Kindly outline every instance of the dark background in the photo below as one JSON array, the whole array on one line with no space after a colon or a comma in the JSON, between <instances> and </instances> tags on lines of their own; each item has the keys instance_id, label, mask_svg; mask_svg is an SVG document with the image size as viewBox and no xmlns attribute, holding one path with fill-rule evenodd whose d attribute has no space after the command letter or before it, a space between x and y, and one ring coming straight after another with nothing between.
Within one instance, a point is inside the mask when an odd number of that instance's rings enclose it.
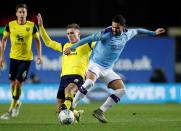
<instances>
[{"instance_id":1,"label":"dark background","mask_svg":"<svg viewBox=\"0 0 181 131\"><path fill-rule=\"evenodd\" d=\"M81 1L75 0L61 0L57 1L53 0L12 0L14 1L9 0L5 0L1 2L0 12L0 26L4 25L10 20L14 19L15 13L15 6L20 3L27 3L29 10L28 14L28 18L34 21L36 20L36 15L39 11L42 14L46 27L66 27L67 24L74 22L78 23L82 27L102 27L110 25L112 16L120 13L126 17L128 26L132 26L153 28L162 27L167 28L165 27L180 26L181 24L181 8L178 0L177 1L171 0L130 0L79 0Z\"/></svg>"}]
</instances>

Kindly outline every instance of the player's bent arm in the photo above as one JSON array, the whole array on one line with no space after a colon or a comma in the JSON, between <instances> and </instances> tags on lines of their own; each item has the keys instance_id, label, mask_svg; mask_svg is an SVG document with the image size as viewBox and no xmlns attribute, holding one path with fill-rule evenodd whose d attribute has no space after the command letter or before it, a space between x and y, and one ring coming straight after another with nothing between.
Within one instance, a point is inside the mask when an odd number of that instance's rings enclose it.
<instances>
[{"instance_id":1,"label":"player's bent arm","mask_svg":"<svg viewBox=\"0 0 181 131\"><path fill-rule=\"evenodd\" d=\"M42 26L44 25L40 26L39 25L40 34L43 40L43 41L47 47L49 47L57 51L62 52L62 44L52 40L50 38L46 32L45 28Z\"/></svg>"}]
</instances>

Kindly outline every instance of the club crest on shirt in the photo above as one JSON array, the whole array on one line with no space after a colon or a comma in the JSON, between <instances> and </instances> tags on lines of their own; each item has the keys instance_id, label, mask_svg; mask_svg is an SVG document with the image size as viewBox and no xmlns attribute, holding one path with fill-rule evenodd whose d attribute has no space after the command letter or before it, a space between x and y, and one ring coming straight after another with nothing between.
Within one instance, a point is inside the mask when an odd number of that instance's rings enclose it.
<instances>
[{"instance_id":1,"label":"club crest on shirt","mask_svg":"<svg viewBox=\"0 0 181 131\"><path fill-rule=\"evenodd\" d=\"M26 27L26 31L29 32L30 31L30 27Z\"/></svg>"}]
</instances>

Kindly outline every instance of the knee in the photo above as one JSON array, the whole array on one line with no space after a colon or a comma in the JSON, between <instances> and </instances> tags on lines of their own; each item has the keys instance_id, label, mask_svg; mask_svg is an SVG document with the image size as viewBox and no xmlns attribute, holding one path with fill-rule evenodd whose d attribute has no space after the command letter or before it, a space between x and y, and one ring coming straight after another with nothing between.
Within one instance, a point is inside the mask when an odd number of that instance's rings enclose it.
<instances>
[{"instance_id":1,"label":"knee","mask_svg":"<svg viewBox=\"0 0 181 131\"><path fill-rule=\"evenodd\" d=\"M120 97L126 94L126 91L124 87L123 89L119 89L115 90L115 92L116 96Z\"/></svg>"},{"instance_id":2,"label":"knee","mask_svg":"<svg viewBox=\"0 0 181 131\"><path fill-rule=\"evenodd\" d=\"M64 90L65 94L70 92L69 86L68 88L67 86Z\"/></svg>"},{"instance_id":3,"label":"knee","mask_svg":"<svg viewBox=\"0 0 181 131\"><path fill-rule=\"evenodd\" d=\"M21 87L22 82L21 82L17 80L16 79L15 84L17 88Z\"/></svg>"},{"instance_id":4,"label":"knee","mask_svg":"<svg viewBox=\"0 0 181 131\"><path fill-rule=\"evenodd\" d=\"M12 83L11 81L11 86L14 88L16 86L16 82L14 80Z\"/></svg>"},{"instance_id":5,"label":"knee","mask_svg":"<svg viewBox=\"0 0 181 131\"><path fill-rule=\"evenodd\" d=\"M69 93L73 92L74 88L76 88L76 85L74 83L70 83L65 89L65 93Z\"/></svg>"}]
</instances>

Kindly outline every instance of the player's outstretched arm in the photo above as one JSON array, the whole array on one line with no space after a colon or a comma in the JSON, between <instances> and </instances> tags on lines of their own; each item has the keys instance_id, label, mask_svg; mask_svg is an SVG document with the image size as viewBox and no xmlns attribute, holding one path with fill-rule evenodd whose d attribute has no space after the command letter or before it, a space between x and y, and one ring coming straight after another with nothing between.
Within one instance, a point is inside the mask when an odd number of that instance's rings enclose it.
<instances>
[{"instance_id":1,"label":"player's outstretched arm","mask_svg":"<svg viewBox=\"0 0 181 131\"><path fill-rule=\"evenodd\" d=\"M40 34L45 44L48 44L51 40L47 33L46 32L45 28L43 26L43 21L42 17L40 13L38 13L37 18L40 32Z\"/></svg>"},{"instance_id":2,"label":"player's outstretched arm","mask_svg":"<svg viewBox=\"0 0 181 131\"><path fill-rule=\"evenodd\" d=\"M40 13L38 13L37 18L40 32L41 38L42 36L43 41L47 47L49 47L57 51L62 52L62 44L58 42L51 40L51 39L46 32L45 28L43 26L43 21L42 17Z\"/></svg>"},{"instance_id":3,"label":"player's outstretched arm","mask_svg":"<svg viewBox=\"0 0 181 131\"><path fill-rule=\"evenodd\" d=\"M93 41L92 35L91 35L89 36L88 36L82 39L73 45L73 46L65 48L64 53L65 55L69 55L71 52L72 51L73 51L78 47L82 45L86 44Z\"/></svg>"},{"instance_id":4,"label":"player's outstretched arm","mask_svg":"<svg viewBox=\"0 0 181 131\"><path fill-rule=\"evenodd\" d=\"M86 37L82 39L78 42L76 43L72 46L65 49L64 52L65 55L69 55L71 52L72 51L73 51L78 47L85 44L89 43L93 41L97 41L106 39L107 38L109 34L102 35L101 32L96 32L98 33L93 33L93 34Z\"/></svg>"},{"instance_id":5,"label":"player's outstretched arm","mask_svg":"<svg viewBox=\"0 0 181 131\"><path fill-rule=\"evenodd\" d=\"M165 29L161 28L156 29L155 31L151 31L143 28L139 28L137 29L136 29L138 34L142 34L153 35L159 35L165 32Z\"/></svg>"}]
</instances>

